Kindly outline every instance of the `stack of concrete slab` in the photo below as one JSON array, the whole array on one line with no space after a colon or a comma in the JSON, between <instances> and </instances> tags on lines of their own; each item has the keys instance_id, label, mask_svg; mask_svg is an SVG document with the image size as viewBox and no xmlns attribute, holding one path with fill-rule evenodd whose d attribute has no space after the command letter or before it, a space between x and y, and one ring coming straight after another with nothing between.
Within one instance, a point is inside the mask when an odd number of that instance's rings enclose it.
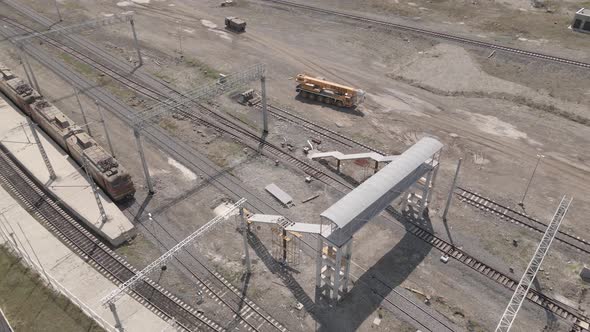
<instances>
[{"instance_id":1,"label":"stack of concrete slab","mask_svg":"<svg viewBox=\"0 0 590 332\"><path fill-rule=\"evenodd\" d=\"M30 172L38 183L42 184L58 199L90 227L110 243L115 246L120 245L136 233L133 225L107 195L100 191L98 195L107 216L106 222L102 219L94 194L82 168L49 137L42 130L37 129L41 143L44 148L57 177L54 181L50 179L50 174L48 170L37 145L36 145L25 115L4 97L0 94L0 142L16 160Z\"/></svg>"}]
</instances>

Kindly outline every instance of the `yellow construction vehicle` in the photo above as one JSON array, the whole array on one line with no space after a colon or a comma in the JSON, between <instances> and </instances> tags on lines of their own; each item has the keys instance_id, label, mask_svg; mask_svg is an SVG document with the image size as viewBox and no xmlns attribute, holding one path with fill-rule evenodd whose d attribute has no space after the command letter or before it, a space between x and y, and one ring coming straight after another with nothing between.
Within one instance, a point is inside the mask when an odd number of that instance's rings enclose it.
<instances>
[{"instance_id":1,"label":"yellow construction vehicle","mask_svg":"<svg viewBox=\"0 0 590 332\"><path fill-rule=\"evenodd\" d=\"M315 100L329 104L333 104L340 107L355 107L364 101L365 93L363 90L350 87L331 82L321 79L316 78L303 74L299 74L296 78L297 84L296 91L304 98Z\"/></svg>"}]
</instances>

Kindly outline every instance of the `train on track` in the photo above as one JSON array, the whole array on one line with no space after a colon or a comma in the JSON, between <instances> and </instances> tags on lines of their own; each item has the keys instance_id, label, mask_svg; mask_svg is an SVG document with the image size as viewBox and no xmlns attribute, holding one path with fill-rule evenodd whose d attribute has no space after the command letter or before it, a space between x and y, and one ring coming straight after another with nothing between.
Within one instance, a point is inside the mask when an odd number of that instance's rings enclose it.
<instances>
[{"instance_id":1,"label":"train on track","mask_svg":"<svg viewBox=\"0 0 590 332\"><path fill-rule=\"evenodd\" d=\"M40 127L82 167L85 163L86 158L88 171L96 183L115 201L119 201L130 198L135 194L135 188L131 176L119 162L96 142L84 129L77 125L68 117L41 95L26 82L12 73L10 69L0 63L0 91L5 95Z\"/></svg>"}]
</instances>

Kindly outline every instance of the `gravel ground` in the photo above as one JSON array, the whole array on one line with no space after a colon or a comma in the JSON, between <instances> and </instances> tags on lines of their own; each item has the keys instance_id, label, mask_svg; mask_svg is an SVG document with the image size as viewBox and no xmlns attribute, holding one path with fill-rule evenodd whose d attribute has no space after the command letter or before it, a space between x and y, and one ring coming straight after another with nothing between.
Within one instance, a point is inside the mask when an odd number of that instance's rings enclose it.
<instances>
[{"instance_id":1,"label":"gravel ground","mask_svg":"<svg viewBox=\"0 0 590 332\"><path fill-rule=\"evenodd\" d=\"M590 96L588 71L497 53L488 59L489 51L473 49L320 14L271 5L262 1L239 1L236 7L220 8L217 1L156 1L143 5L117 6L117 1L63 1L63 11L68 21L134 9L147 65L143 69L186 90L214 79L218 72L229 73L259 61L268 66L268 94L271 102L288 108L305 117L391 153L399 153L424 135L436 135L446 144L430 214L434 231L443 238L448 236L440 217L457 158L465 158L459 183L514 207L519 200L539 153L545 155L526 200L526 212L547 222L564 192L576 197L562 228L588 238L590 227L584 221L589 211L587 184L590 180L589 145ZM531 9L527 2L454 1L399 3L395 1L327 1L306 3L388 19L583 60L588 58L588 38L566 30L574 2L549 3L554 12ZM441 264L438 253L408 238L398 224L376 219L356 236L353 259L367 269L373 266L393 284L419 289L433 297L431 306L467 330L492 330L511 294L458 263ZM318 184L305 184L302 174L258 156L212 130L169 117L161 125L205 154L265 197L264 186L273 181L299 201L317 192L323 193L317 200L282 212L301 221L311 222L340 195ZM465 250L507 273L513 267L515 279L523 272L540 236L454 201L450 214L451 236ZM193 191L201 180L149 145L148 157L158 192L148 208L160 211L162 222L182 234L205 222L224 194L211 188ZM585 296L587 286L577 276L582 265L588 263L588 258L556 242L545 262L538 287L589 311L590 303ZM345 112L295 99L293 77L301 71L363 88L370 95L358 113ZM308 330L314 327L313 318L292 308L294 299L288 290L267 280L280 281L260 262L256 264L249 295L294 330ZM241 270L239 234L227 229L210 235L199 250L229 276ZM120 158L141 185L142 174L130 130L110 117L108 123ZM128 27L116 26L88 36L122 58L133 57ZM350 325L362 330L407 330L407 318L385 312L381 327L370 327L379 310L376 306L355 316L349 315ZM525 304L514 329L559 331L568 329L531 304ZM69 88L38 67L39 80L55 82L46 91L68 115L79 121ZM292 142L298 152L313 135L271 118L271 140ZM253 127L260 126L258 113L224 97L214 101L220 108L237 115ZM158 251L140 237L127 254L138 266L156 256ZM296 280L313 297L313 261L307 257L297 268ZM243 16L249 24L246 34L236 35L222 30L223 16ZM172 276L163 276L162 282L185 295L187 280ZM361 180L367 171L361 166L346 163L343 171ZM347 317L361 298L338 307L339 317ZM0 60L18 66L9 57L8 45L3 44ZM31 0L37 9L52 14L50 5ZM270 234L261 232L262 241L270 246ZM325 142L323 150L340 149L337 145ZM129 103L138 103L136 96L126 96ZM517 248L512 247L512 239L520 240Z\"/></svg>"}]
</instances>

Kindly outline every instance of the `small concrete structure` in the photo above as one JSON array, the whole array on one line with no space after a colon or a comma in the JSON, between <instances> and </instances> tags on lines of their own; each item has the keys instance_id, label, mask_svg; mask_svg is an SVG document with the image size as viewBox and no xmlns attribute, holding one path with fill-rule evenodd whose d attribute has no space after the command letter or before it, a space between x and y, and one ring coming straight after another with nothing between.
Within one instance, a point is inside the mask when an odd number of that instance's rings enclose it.
<instances>
[{"instance_id":1,"label":"small concrete structure","mask_svg":"<svg viewBox=\"0 0 590 332\"><path fill-rule=\"evenodd\" d=\"M294 205L293 202L293 198L273 183L271 183L265 187L265 190L269 192L272 195L284 205L288 207Z\"/></svg>"},{"instance_id":2,"label":"small concrete structure","mask_svg":"<svg viewBox=\"0 0 590 332\"><path fill-rule=\"evenodd\" d=\"M101 297L117 286L114 283L97 271L81 258L75 254L27 212L0 186L0 211L4 211L4 218L0 217L0 228L3 232L0 238L0 245L4 240L4 233L14 231L14 237L23 245L19 249L26 252L36 263L38 257L40 264L46 273L56 280L79 300L112 326L119 326L121 331L162 331L171 329L170 324L128 295L124 295L115 308L116 313L105 307L100 302Z\"/></svg>"},{"instance_id":3,"label":"small concrete structure","mask_svg":"<svg viewBox=\"0 0 590 332\"><path fill-rule=\"evenodd\" d=\"M590 33L590 9L582 8L576 12L574 18L572 25L572 30L575 31L579 32Z\"/></svg>"},{"instance_id":4,"label":"small concrete structure","mask_svg":"<svg viewBox=\"0 0 590 332\"><path fill-rule=\"evenodd\" d=\"M32 139L31 129L27 124L27 117L3 97L0 94L0 143L20 164L24 166L37 182L43 185L56 197L91 228L114 246L118 246L136 234L133 225L108 196L101 191L97 192L107 217L107 221L103 222L97 202L90 183L85 175L84 170L47 135L41 130L37 130L40 141L57 177L53 180L50 179L50 174L36 145Z\"/></svg>"}]
</instances>

